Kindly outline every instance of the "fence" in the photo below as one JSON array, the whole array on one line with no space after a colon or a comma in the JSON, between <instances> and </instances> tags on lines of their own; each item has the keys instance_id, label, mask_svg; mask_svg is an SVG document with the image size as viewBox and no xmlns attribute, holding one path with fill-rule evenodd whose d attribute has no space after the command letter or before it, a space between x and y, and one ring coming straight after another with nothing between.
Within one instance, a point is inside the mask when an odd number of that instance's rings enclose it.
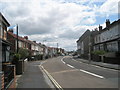
<instances>
[{"instance_id":1,"label":"fence","mask_svg":"<svg viewBox=\"0 0 120 90\"><path fill-rule=\"evenodd\" d=\"M4 77L4 89L10 88L9 87L14 80L15 76L15 66L13 65L3 65Z\"/></svg>"}]
</instances>

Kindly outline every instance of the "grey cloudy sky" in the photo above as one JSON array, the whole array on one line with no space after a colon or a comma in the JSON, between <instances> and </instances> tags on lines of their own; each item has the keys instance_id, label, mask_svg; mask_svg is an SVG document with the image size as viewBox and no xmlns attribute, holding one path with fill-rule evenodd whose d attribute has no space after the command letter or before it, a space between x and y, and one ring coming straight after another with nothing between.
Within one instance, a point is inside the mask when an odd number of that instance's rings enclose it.
<instances>
[{"instance_id":1,"label":"grey cloudy sky","mask_svg":"<svg viewBox=\"0 0 120 90\"><path fill-rule=\"evenodd\" d=\"M95 28L100 24L104 26L106 25L104 23L106 18L110 18L111 21L113 21L118 18L117 17L118 7L118 1L120 0L0 0L0 9L3 14L7 19L11 25L19 24L19 34L25 36L23 35L28 35L30 40L35 40L39 42L43 42L44 39L48 41L44 42L47 45L56 47L56 43L59 43L59 47L65 48L67 50L76 50L76 40L87 30L85 29L89 29L91 30Z\"/></svg>"}]
</instances>

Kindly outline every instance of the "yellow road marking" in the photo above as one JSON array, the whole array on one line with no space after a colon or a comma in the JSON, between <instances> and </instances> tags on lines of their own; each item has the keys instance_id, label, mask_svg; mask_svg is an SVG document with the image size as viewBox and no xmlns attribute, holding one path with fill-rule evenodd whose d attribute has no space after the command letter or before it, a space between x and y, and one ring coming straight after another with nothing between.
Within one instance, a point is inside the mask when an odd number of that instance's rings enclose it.
<instances>
[{"instance_id":1,"label":"yellow road marking","mask_svg":"<svg viewBox=\"0 0 120 90\"><path fill-rule=\"evenodd\" d=\"M40 66L47 75L49 78L53 83L59 90L63 90L63 89L56 81L48 72L48 71L44 69L44 67L40 65Z\"/></svg>"}]
</instances>

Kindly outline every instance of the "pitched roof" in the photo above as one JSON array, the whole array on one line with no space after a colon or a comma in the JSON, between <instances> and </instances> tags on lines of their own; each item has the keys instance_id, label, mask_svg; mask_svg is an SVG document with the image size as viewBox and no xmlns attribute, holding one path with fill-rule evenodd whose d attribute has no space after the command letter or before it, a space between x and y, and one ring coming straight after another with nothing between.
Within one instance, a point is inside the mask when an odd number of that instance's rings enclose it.
<instances>
[{"instance_id":1,"label":"pitched roof","mask_svg":"<svg viewBox=\"0 0 120 90\"><path fill-rule=\"evenodd\" d=\"M113 22L108 26L110 27L106 27L102 30L101 30L100 34L101 33L111 28L120 23L120 19L118 19L118 20Z\"/></svg>"},{"instance_id":2,"label":"pitched roof","mask_svg":"<svg viewBox=\"0 0 120 90\"><path fill-rule=\"evenodd\" d=\"M7 26L10 26L9 22L8 22L4 16L3 16L1 12L0 13L0 20L3 19L7 24Z\"/></svg>"},{"instance_id":3,"label":"pitched roof","mask_svg":"<svg viewBox=\"0 0 120 90\"><path fill-rule=\"evenodd\" d=\"M87 29L76 42L81 41L85 38L91 34L91 31L88 29Z\"/></svg>"},{"instance_id":4,"label":"pitched roof","mask_svg":"<svg viewBox=\"0 0 120 90\"><path fill-rule=\"evenodd\" d=\"M17 38L17 35L12 33L13 32L8 32L8 34L9 34L15 38ZM18 40L25 41L25 38L18 36Z\"/></svg>"}]
</instances>

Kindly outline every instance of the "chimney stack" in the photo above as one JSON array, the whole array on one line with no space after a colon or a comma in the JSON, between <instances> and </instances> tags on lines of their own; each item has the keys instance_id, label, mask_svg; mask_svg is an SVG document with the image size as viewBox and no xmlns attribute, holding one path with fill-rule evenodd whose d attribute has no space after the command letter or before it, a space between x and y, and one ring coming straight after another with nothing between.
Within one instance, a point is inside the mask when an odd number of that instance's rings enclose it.
<instances>
[{"instance_id":1,"label":"chimney stack","mask_svg":"<svg viewBox=\"0 0 120 90\"><path fill-rule=\"evenodd\" d=\"M106 19L106 27L109 28L110 24L110 23L109 19Z\"/></svg>"},{"instance_id":2,"label":"chimney stack","mask_svg":"<svg viewBox=\"0 0 120 90\"><path fill-rule=\"evenodd\" d=\"M10 29L7 31L13 33L13 29Z\"/></svg>"},{"instance_id":3,"label":"chimney stack","mask_svg":"<svg viewBox=\"0 0 120 90\"><path fill-rule=\"evenodd\" d=\"M98 31L97 27L96 29L95 27L94 31Z\"/></svg>"},{"instance_id":4,"label":"chimney stack","mask_svg":"<svg viewBox=\"0 0 120 90\"><path fill-rule=\"evenodd\" d=\"M24 36L25 39L28 40L28 36Z\"/></svg>"},{"instance_id":5,"label":"chimney stack","mask_svg":"<svg viewBox=\"0 0 120 90\"><path fill-rule=\"evenodd\" d=\"M99 25L99 31L102 31L102 26Z\"/></svg>"},{"instance_id":6,"label":"chimney stack","mask_svg":"<svg viewBox=\"0 0 120 90\"><path fill-rule=\"evenodd\" d=\"M36 41L32 41L35 43L36 43Z\"/></svg>"}]
</instances>

